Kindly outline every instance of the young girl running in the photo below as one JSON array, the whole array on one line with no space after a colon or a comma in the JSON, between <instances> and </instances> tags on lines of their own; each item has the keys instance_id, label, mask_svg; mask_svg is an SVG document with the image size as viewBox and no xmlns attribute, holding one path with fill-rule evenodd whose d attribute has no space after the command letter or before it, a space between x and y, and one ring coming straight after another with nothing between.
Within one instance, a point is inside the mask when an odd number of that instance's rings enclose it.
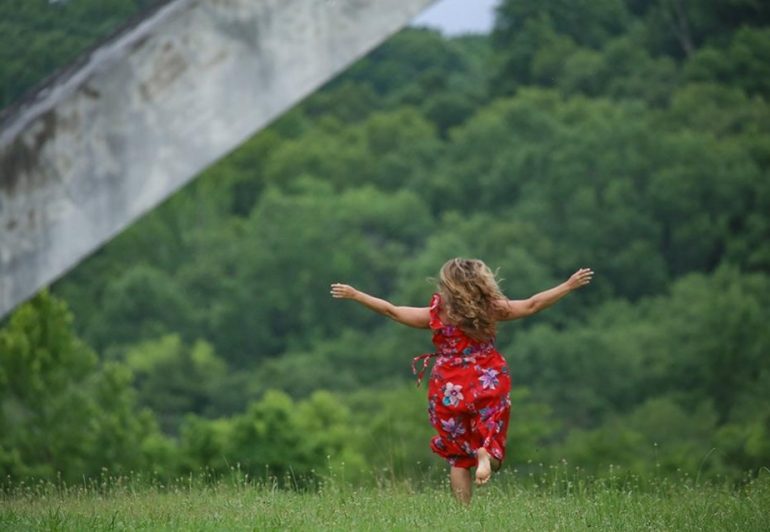
<instances>
[{"instance_id":1,"label":"young girl running","mask_svg":"<svg viewBox=\"0 0 770 532\"><path fill-rule=\"evenodd\" d=\"M499 469L504 458L510 407L510 375L505 360L495 347L496 323L530 316L550 306L572 291L590 283L594 272L587 268L580 269L562 284L523 300L510 300L503 295L491 270L481 260L456 258L445 263L439 273L438 292L434 294L428 307L397 306L344 284L331 284L331 295L336 298L351 299L378 313L411 327L431 329L436 352L416 357L413 364L422 359L423 365L419 380L432 357L436 359L428 384L429 417L438 434L431 439L431 449L450 463L450 486L456 498L466 504L471 501L472 486L470 468L476 467L475 480L477 485L485 485L493 472Z\"/></svg>"}]
</instances>

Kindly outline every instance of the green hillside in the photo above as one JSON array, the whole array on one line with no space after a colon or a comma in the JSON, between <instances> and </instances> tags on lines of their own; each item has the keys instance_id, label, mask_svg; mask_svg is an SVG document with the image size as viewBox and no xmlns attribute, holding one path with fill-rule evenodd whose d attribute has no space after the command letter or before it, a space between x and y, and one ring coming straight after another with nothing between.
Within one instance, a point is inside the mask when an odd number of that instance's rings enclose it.
<instances>
[{"instance_id":1,"label":"green hillside","mask_svg":"<svg viewBox=\"0 0 770 532\"><path fill-rule=\"evenodd\" d=\"M0 332L0 475L74 480L109 472L147 471L166 478L203 470L226 474L236 462L246 472L288 473L311 483L321 468L345 462L351 478L372 479L371 470L420 479L435 472L437 460L431 456L424 390L415 390L410 358L431 350L429 334L400 327L328 296L328 285L339 280L407 305L427 305L439 266L452 256L474 256L498 269L506 295L521 299L561 281L582 265L596 270L595 283L536 317L501 327L497 344L510 363L514 385L508 466L523 471L564 460L600 476L612 465L628 475L687 475L740 482L770 464L770 42L770 4L745 0L582 0L502 1L493 34L449 39L427 29L405 29L214 167L12 316ZM148 2L72 0L65 2L5 2L0 8L0 34L16 36L0 49L0 81L5 105Z\"/></svg>"}]
</instances>

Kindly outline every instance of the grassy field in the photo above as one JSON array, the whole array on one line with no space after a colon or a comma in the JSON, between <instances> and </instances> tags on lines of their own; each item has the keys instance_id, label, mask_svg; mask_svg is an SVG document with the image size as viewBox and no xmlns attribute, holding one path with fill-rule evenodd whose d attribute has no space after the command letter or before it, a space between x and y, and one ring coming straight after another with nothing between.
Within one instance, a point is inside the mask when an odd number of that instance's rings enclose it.
<instances>
[{"instance_id":1,"label":"grassy field","mask_svg":"<svg viewBox=\"0 0 770 532\"><path fill-rule=\"evenodd\" d=\"M738 490L685 482L676 483L662 482L641 488L633 483L617 484L602 482L573 485L569 482L531 484L527 487L506 478L495 479L492 485L477 491L469 509L452 502L446 485L416 487L409 483L393 484L386 487L356 488L333 483L309 494L249 483L219 483L211 487L191 486L181 481L170 486L159 485L139 487L118 481L96 486L61 489L45 484L15 487L0 498L0 530L415 530L440 529L492 531L503 530L613 530L711 530L770 531L770 478L766 475Z\"/></svg>"}]
</instances>

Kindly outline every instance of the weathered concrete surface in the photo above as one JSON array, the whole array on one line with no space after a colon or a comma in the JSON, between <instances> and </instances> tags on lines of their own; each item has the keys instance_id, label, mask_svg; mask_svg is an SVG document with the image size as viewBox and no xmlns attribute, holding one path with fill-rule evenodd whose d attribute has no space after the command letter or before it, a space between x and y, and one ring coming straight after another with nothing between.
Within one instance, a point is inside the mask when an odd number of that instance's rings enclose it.
<instances>
[{"instance_id":1,"label":"weathered concrete surface","mask_svg":"<svg viewBox=\"0 0 770 532\"><path fill-rule=\"evenodd\" d=\"M58 277L133 221L327 80L412 19L434 0L172 0L93 50L35 94L0 117L0 316Z\"/></svg>"}]
</instances>

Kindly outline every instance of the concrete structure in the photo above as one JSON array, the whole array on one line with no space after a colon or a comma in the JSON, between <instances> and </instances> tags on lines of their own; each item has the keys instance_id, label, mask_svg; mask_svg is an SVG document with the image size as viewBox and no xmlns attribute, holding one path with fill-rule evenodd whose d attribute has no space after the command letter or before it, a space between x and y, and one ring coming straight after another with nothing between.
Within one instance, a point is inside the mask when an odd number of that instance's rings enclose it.
<instances>
[{"instance_id":1,"label":"concrete structure","mask_svg":"<svg viewBox=\"0 0 770 532\"><path fill-rule=\"evenodd\" d=\"M35 93L0 115L0 317L62 274L214 162L415 17L431 0L169 0L89 52Z\"/></svg>"}]
</instances>

